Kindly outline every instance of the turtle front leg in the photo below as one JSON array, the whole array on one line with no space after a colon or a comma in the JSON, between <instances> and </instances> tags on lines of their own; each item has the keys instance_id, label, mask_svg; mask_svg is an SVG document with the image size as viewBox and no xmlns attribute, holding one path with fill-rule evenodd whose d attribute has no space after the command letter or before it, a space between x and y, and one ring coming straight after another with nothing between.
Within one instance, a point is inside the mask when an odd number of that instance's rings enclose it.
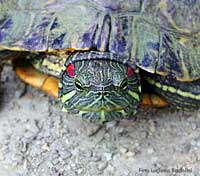
<instances>
[{"instance_id":1,"label":"turtle front leg","mask_svg":"<svg viewBox=\"0 0 200 176\"><path fill-rule=\"evenodd\" d=\"M59 81L55 77L46 75L36 70L31 66L23 67L24 66L20 66L15 68L16 74L25 82L37 88L42 90L52 96L56 98L58 98L58 83Z\"/></svg>"}]
</instances>

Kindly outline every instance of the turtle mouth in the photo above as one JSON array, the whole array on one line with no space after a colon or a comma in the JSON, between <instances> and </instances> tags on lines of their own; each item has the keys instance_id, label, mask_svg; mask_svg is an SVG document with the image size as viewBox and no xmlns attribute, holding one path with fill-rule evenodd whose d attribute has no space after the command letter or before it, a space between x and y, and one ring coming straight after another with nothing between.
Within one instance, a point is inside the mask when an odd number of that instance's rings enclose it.
<instances>
[{"instance_id":1,"label":"turtle mouth","mask_svg":"<svg viewBox=\"0 0 200 176\"><path fill-rule=\"evenodd\" d=\"M111 112L116 111L114 112L123 111L125 108L126 110L126 107L122 107L112 108L101 107L97 108L80 108L80 111L89 112L103 112L101 111L107 112Z\"/></svg>"},{"instance_id":2,"label":"turtle mouth","mask_svg":"<svg viewBox=\"0 0 200 176\"><path fill-rule=\"evenodd\" d=\"M127 107L127 105L123 104L125 105L119 105L119 103L114 102L109 99L108 97L101 95L94 100L85 106L79 106L76 108L83 112L103 112L103 111L108 113L115 112L124 111Z\"/></svg>"}]
</instances>

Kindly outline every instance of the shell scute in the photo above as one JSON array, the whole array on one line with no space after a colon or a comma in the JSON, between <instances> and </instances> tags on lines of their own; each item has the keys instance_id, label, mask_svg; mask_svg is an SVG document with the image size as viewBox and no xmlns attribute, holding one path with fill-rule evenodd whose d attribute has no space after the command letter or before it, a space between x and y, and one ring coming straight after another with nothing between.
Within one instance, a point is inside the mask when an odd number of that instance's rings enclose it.
<instances>
[{"instance_id":1,"label":"shell scute","mask_svg":"<svg viewBox=\"0 0 200 176\"><path fill-rule=\"evenodd\" d=\"M154 0L150 1L126 0L99 0L62 0L58 1L54 0L40 0L30 1L10 0L9 2L5 0L0 0L0 48L3 49L33 51L51 51L63 49L86 50L94 50L113 53L119 55L123 63L129 64L133 66L137 65L140 68L149 72L164 75L170 74L180 80L187 81L200 79L200 1L196 0Z\"/></svg>"}]
</instances>

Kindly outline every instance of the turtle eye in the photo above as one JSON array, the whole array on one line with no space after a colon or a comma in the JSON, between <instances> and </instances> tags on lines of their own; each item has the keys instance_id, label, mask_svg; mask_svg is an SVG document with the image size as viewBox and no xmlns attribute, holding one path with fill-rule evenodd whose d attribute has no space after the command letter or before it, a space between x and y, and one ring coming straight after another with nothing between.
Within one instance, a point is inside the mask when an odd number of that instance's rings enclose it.
<instances>
[{"instance_id":1,"label":"turtle eye","mask_svg":"<svg viewBox=\"0 0 200 176\"><path fill-rule=\"evenodd\" d=\"M125 79L121 82L120 87L121 88L119 89L124 90L126 89L128 84L128 80L126 79Z\"/></svg>"},{"instance_id":2,"label":"turtle eye","mask_svg":"<svg viewBox=\"0 0 200 176\"><path fill-rule=\"evenodd\" d=\"M69 64L66 69L67 72L70 77L74 77L75 76L74 69L74 64Z\"/></svg>"},{"instance_id":3,"label":"turtle eye","mask_svg":"<svg viewBox=\"0 0 200 176\"><path fill-rule=\"evenodd\" d=\"M127 72L127 74L129 77L133 76L134 72L132 68L130 67L128 67Z\"/></svg>"},{"instance_id":4,"label":"turtle eye","mask_svg":"<svg viewBox=\"0 0 200 176\"><path fill-rule=\"evenodd\" d=\"M84 89L80 81L76 79L75 80L75 84L76 88L80 91L83 91Z\"/></svg>"}]
</instances>

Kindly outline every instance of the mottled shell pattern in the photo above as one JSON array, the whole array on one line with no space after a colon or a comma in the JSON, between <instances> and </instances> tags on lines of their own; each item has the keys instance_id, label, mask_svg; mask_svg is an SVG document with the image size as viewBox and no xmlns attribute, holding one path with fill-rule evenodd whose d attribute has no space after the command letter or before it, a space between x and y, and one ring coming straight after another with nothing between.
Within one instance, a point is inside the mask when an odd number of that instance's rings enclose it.
<instances>
[{"instance_id":1,"label":"mottled shell pattern","mask_svg":"<svg viewBox=\"0 0 200 176\"><path fill-rule=\"evenodd\" d=\"M32 51L47 51L71 49L80 50L93 50L110 52L118 55L124 63L138 67L149 72L164 75L170 74L179 80L184 81L190 81L200 78L200 0L8 0L0 0L0 48L3 49Z\"/></svg>"}]
</instances>

